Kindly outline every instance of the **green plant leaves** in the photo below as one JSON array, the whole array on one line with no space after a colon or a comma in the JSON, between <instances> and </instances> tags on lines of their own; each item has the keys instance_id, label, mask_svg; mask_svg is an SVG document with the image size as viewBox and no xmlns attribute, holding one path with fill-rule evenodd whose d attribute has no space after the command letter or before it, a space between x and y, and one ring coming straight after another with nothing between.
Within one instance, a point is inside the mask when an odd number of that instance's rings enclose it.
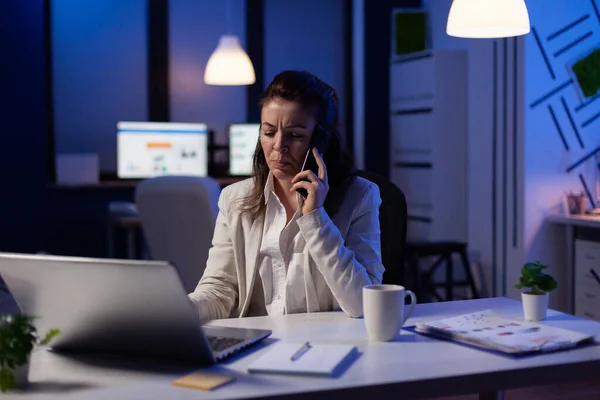
<instances>
[{"instance_id":1,"label":"green plant leaves","mask_svg":"<svg viewBox=\"0 0 600 400\"><path fill-rule=\"evenodd\" d=\"M531 288L530 293L535 294L542 294L554 290L558 287L556 280L551 276L542 271L547 268L547 266L539 263L539 261L531 262L525 263L521 270L521 276L518 283L514 285L515 288L520 290L526 288Z\"/></svg>"},{"instance_id":2,"label":"green plant leaves","mask_svg":"<svg viewBox=\"0 0 600 400\"><path fill-rule=\"evenodd\" d=\"M556 289L558 286L556 280L551 276L547 274L543 274L539 279L539 281L537 285L541 290L545 292L549 292Z\"/></svg>"},{"instance_id":3,"label":"green plant leaves","mask_svg":"<svg viewBox=\"0 0 600 400\"><path fill-rule=\"evenodd\" d=\"M14 372L15 368L26 364L33 349L38 345L45 345L49 343L51 339L58 335L60 331L56 329L51 330L40 340L33 322L34 318L27 315L14 315L12 316L0 316L0 391L4 392L14 388L15 384L15 376Z\"/></svg>"},{"instance_id":4,"label":"green plant leaves","mask_svg":"<svg viewBox=\"0 0 600 400\"><path fill-rule=\"evenodd\" d=\"M6 392L11 389L15 387L16 382L15 381L15 374L13 370L5 367L0 367L0 392Z\"/></svg>"},{"instance_id":5,"label":"green plant leaves","mask_svg":"<svg viewBox=\"0 0 600 400\"><path fill-rule=\"evenodd\" d=\"M521 270L522 276L527 277L535 277L542 273L543 268L544 269L548 267L546 266L541 264L538 261L534 262L529 262L525 264L524 265Z\"/></svg>"},{"instance_id":6,"label":"green plant leaves","mask_svg":"<svg viewBox=\"0 0 600 400\"><path fill-rule=\"evenodd\" d=\"M38 343L40 346L44 346L48 344L52 339L60 334L60 330L56 329L51 329L50 331L46 333L45 337Z\"/></svg>"},{"instance_id":7,"label":"green plant leaves","mask_svg":"<svg viewBox=\"0 0 600 400\"><path fill-rule=\"evenodd\" d=\"M578 61L571 67L576 77L581 90L586 97L593 97L600 89L600 74L597 67L600 60L600 49L596 49Z\"/></svg>"}]
</instances>

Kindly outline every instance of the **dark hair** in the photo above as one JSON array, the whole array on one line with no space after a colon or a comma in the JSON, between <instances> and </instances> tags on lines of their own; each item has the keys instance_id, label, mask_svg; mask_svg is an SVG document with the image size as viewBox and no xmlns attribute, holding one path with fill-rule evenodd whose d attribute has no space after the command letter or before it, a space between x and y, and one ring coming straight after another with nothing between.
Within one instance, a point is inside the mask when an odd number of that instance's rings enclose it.
<instances>
[{"instance_id":1,"label":"dark hair","mask_svg":"<svg viewBox=\"0 0 600 400\"><path fill-rule=\"evenodd\" d=\"M261 95L259 101L260 108L275 99L297 102L314 116L317 122L326 132L315 130L313 134L330 134L329 145L323 156L328 172L329 191L324 205L327 212L332 216L337 210L346 184L355 173L352 157L344 148L339 131L339 114L338 99L334 89L311 73L304 71L287 70L280 73L276 76ZM254 186L251 193L242 199L240 207L242 212L249 212L256 218L265 210L264 188L267 182L269 170L259 137L253 157L253 174Z\"/></svg>"}]
</instances>

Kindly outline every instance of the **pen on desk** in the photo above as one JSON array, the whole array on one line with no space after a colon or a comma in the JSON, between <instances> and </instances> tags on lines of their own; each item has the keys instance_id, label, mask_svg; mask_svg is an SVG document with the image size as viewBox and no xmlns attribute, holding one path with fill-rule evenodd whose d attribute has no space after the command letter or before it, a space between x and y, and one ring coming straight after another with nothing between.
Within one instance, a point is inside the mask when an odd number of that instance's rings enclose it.
<instances>
[{"instance_id":1,"label":"pen on desk","mask_svg":"<svg viewBox=\"0 0 600 400\"><path fill-rule=\"evenodd\" d=\"M597 282L600 284L600 277L596 271L592 268L591 267L590 272Z\"/></svg>"},{"instance_id":2,"label":"pen on desk","mask_svg":"<svg viewBox=\"0 0 600 400\"><path fill-rule=\"evenodd\" d=\"M309 342L306 342L306 343L290 357L291 361L295 361L297 360L311 348L311 346Z\"/></svg>"}]
</instances>

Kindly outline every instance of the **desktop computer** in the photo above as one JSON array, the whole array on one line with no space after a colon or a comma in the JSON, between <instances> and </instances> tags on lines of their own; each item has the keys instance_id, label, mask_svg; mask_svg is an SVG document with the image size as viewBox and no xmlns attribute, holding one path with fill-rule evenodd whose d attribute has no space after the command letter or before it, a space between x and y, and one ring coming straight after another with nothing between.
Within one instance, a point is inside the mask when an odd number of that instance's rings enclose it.
<instances>
[{"instance_id":1,"label":"desktop computer","mask_svg":"<svg viewBox=\"0 0 600 400\"><path fill-rule=\"evenodd\" d=\"M202 123L143 122L119 121L117 125L117 176L121 179L143 179L163 175L176 175L207 176L208 164L208 132L207 125Z\"/></svg>"},{"instance_id":2,"label":"desktop computer","mask_svg":"<svg viewBox=\"0 0 600 400\"><path fill-rule=\"evenodd\" d=\"M252 172L253 157L257 142L259 138L260 124L256 123L238 123L229 125L228 131L229 147L229 176L250 176Z\"/></svg>"}]
</instances>

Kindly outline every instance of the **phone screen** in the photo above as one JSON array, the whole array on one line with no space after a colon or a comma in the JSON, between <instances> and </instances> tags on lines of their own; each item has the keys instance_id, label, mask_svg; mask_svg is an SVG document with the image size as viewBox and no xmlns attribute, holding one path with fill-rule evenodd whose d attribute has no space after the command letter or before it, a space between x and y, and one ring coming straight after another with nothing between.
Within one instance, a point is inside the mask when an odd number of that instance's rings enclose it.
<instances>
[{"instance_id":1,"label":"phone screen","mask_svg":"<svg viewBox=\"0 0 600 400\"><path fill-rule=\"evenodd\" d=\"M302 169L302 171L310 170L318 176L319 168L318 164L315 157L313 153L313 147L310 147L307 152L305 158Z\"/></svg>"},{"instance_id":2,"label":"phone screen","mask_svg":"<svg viewBox=\"0 0 600 400\"><path fill-rule=\"evenodd\" d=\"M325 130L321 125L317 125L313 133L309 147L306 154L302 169L302 171L311 170L317 177L319 173L319 167L317 162L313 153L313 148L316 148L318 152L322 155L327 151L330 139L330 133ZM305 199L308 195L307 189L301 188L297 190ZM308 178L303 180L308 181Z\"/></svg>"}]
</instances>

